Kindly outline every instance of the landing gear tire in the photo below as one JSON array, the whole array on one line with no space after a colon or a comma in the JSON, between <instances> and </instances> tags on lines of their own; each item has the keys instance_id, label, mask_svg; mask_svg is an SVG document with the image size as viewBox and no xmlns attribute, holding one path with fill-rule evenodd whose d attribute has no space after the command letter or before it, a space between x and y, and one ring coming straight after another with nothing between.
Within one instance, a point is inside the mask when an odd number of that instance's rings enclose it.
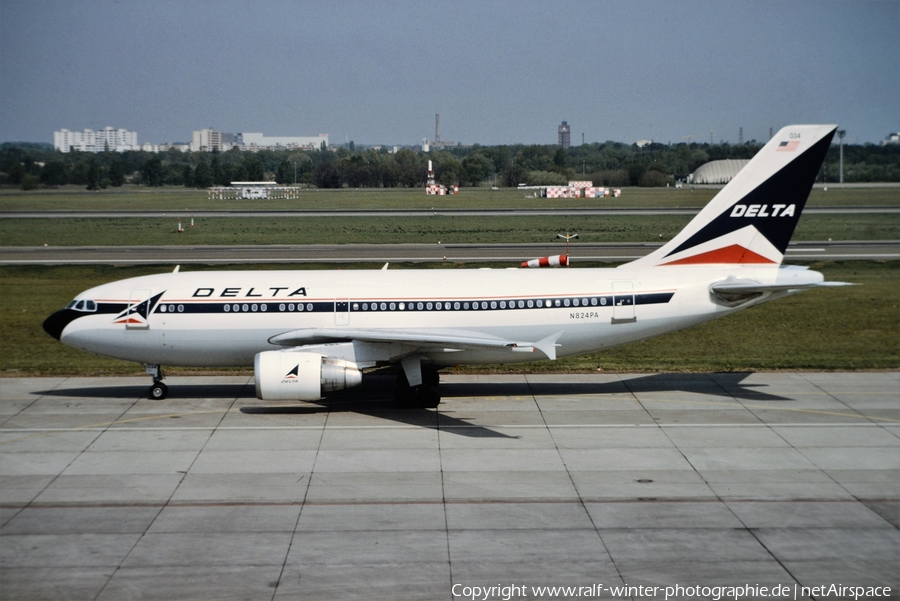
<instances>
[{"instance_id":1,"label":"landing gear tire","mask_svg":"<svg viewBox=\"0 0 900 601\"><path fill-rule=\"evenodd\" d=\"M150 388L148 394L148 398L152 400L161 400L165 399L168 393L168 388L162 381L164 376L160 365L152 364L147 364L145 368L146 373L151 376L153 380L153 384Z\"/></svg>"},{"instance_id":2,"label":"landing gear tire","mask_svg":"<svg viewBox=\"0 0 900 601\"><path fill-rule=\"evenodd\" d=\"M401 372L397 378L397 387L395 397L395 403L398 409L431 408L436 408L440 404L441 396L436 387L425 384L415 387L410 386L404 373ZM436 377L437 372L433 372Z\"/></svg>"},{"instance_id":3,"label":"landing gear tire","mask_svg":"<svg viewBox=\"0 0 900 601\"><path fill-rule=\"evenodd\" d=\"M417 392L421 407L426 408L437 408L441 401L441 397L437 389L431 386L427 386L423 385Z\"/></svg>"},{"instance_id":4,"label":"landing gear tire","mask_svg":"<svg viewBox=\"0 0 900 601\"><path fill-rule=\"evenodd\" d=\"M167 385L161 382L157 382L152 385L149 390L149 398L153 400L161 400L165 399L168 393L168 389Z\"/></svg>"},{"instance_id":5,"label":"landing gear tire","mask_svg":"<svg viewBox=\"0 0 900 601\"><path fill-rule=\"evenodd\" d=\"M440 382L440 374L438 370L433 368L429 368L423 367L422 374L423 384L430 387L437 387Z\"/></svg>"}]
</instances>

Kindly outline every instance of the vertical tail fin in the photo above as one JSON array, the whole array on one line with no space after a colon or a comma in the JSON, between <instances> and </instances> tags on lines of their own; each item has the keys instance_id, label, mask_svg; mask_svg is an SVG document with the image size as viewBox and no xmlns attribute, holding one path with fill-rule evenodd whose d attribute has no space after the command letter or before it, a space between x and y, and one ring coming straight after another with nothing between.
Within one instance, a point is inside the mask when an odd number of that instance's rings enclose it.
<instances>
[{"instance_id":1,"label":"vertical tail fin","mask_svg":"<svg viewBox=\"0 0 900 601\"><path fill-rule=\"evenodd\" d=\"M682 231L661 248L647 256L627 264L630 268L655 266L752 263L759 264L780 264L836 129L835 125L798 125L782 128L757 154L704 208Z\"/></svg>"}]
</instances>

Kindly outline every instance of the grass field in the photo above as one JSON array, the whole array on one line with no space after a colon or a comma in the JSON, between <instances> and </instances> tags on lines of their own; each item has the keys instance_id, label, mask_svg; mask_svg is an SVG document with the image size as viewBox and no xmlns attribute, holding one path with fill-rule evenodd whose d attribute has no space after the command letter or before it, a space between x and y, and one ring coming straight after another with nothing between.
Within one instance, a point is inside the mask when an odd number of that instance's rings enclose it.
<instances>
[{"instance_id":1,"label":"grass field","mask_svg":"<svg viewBox=\"0 0 900 601\"><path fill-rule=\"evenodd\" d=\"M435 215L423 217L196 218L194 229L188 228L190 220L184 220L185 232L178 235L176 218L0 219L0 246L201 245L329 244L366 243L540 243L556 241L556 233L569 231L579 233L578 242L648 242L668 240L684 227L692 217L687 215L597 216L509 216L481 217ZM876 214L832 215L807 215L802 216L793 239L799 241L826 240L892 240L900 238L900 216Z\"/></svg>"},{"instance_id":2,"label":"grass field","mask_svg":"<svg viewBox=\"0 0 900 601\"><path fill-rule=\"evenodd\" d=\"M699 187L695 189L653 188L624 188L620 198L591 199L551 199L533 198L533 192L506 188L495 190L486 187L463 188L458 196L426 196L422 188L304 190L297 200L240 201L236 200L208 200L206 191L172 187L157 189L129 185L121 188L90 192L73 185L57 190L38 190L25 192L17 189L0 189L0 212L22 211L95 210L153 210L182 211L252 209L314 209L318 210L379 209L432 209L525 208L576 208L703 207L719 189L712 187ZM884 187L841 187L831 184L826 192L820 186L812 190L808 206L900 206L900 186Z\"/></svg>"},{"instance_id":3,"label":"grass field","mask_svg":"<svg viewBox=\"0 0 900 601\"><path fill-rule=\"evenodd\" d=\"M75 189L24 192L8 189L0 190L0 213L24 210L101 210L154 209L174 212L170 217L108 219L100 218L58 219L0 219L0 245L14 246L143 245L175 245L363 243L525 243L553 241L557 232L577 231L581 242L640 242L668 240L690 220L689 215L605 216L508 216L474 217L438 215L410 217L195 218L195 228L175 234L179 215L187 228L192 210L251 208L292 209L415 209L657 207L703 207L718 190L710 189L625 188L622 198L566 200L525 198L522 191L507 189L467 188L458 196L427 196L419 189L307 190L298 201L208 201L205 192L178 188L154 189L130 186L120 189L91 192ZM900 219L895 215L806 215L801 220L794 240L879 240L900 238ZM900 206L900 187L813 189L809 206Z\"/></svg>"},{"instance_id":4,"label":"grass field","mask_svg":"<svg viewBox=\"0 0 900 601\"><path fill-rule=\"evenodd\" d=\"M896 295L900 278L900 263L854 262L819 266L828 279L856 282L862 286L816 290L748 310L703 326L595 355L510 367L508 371L683 370L845 369L895 369L900 367L900 312ZM689 221L690 216L618 216L350 218L195 219L196 228L175 234L176 219L0 219L0 244L30 246L202 244L427 243L530 243L554 241L557 232L577 231L581 242L640 242L668 240ZM298 201L208 201L204 190L128 188L91 193L77 189L25 192L0 189L0 213L21 210L94 210L155 209L174 211L247 208L308 209L623 207L701 207L717 190L625 189L620 199L586 200L554 200L527 198L518 190L464 189L458 197L425 196L421 190L309 190ZM65 346L50 338L41 329L42 320L82 290L108 281L169 270L165 267L60 266L0 267L0 375L103 374L142 374L141 366L92 356ZM900 239L900 219L895 215L806 215L798 225L794 240L857 240ZM900 206L900 188L813 189L809 206ZM500 366L485 366L466 370L506 370ZM272 266L240 266L233 269L276 268Z\"/></svg>"},{"instance_id":5,"label":"grass field","mask_svg":"<svg viewBox=\"0 0 900 601\"><path fill-rule=\"evenodd\" d=\"M900 281L900 262L851 262L817 264L812 266L825 273L827 279L854 282L860 286L814 290L756 307L702 326L601 353L572 358L506 367L492 366L465 368L465 371L505 371L518 372L615 370L620 371L697 371L887 369L900 368L900 302L897 297ZM164 267L60 266L0 267L0 376L134 374L144 373L139 365L97 357L61 344L41 331L42 320L84 289L117 279L170 270ZM240 266L233 269L278 268L271 266ZM347 265L343 268L373 268ZM183 271L201 268L184 266Z\"/></svg>"}]
</instances>

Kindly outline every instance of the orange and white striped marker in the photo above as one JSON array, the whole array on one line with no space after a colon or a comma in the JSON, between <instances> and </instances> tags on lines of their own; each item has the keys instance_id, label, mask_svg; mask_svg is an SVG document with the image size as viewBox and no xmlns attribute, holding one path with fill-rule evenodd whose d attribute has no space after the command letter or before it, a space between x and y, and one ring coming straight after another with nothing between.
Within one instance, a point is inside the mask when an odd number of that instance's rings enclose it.
<instances>
[{"instance_id":1,"label":"orange and white striped marker","mask_svg":"<svg viewBox=\"0 0 900 601\"><path fill-rule=\"evenodd\" d=\"M527 261L521 263L521 267L533 268L536 267L551 267L568 266L568 255L553 255L555 256L544 257Z\"/></svg>"}]
</instances>

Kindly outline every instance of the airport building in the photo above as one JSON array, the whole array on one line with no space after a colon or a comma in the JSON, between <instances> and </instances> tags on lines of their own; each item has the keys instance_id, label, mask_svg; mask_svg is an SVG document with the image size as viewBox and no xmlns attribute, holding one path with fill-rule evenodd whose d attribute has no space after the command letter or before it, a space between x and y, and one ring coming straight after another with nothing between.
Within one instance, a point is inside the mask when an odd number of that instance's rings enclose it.
<instances>
[{"instance_id":1,"label":"airport building","mask_svg":"<svg viewBox=\"0 0 900 601\"><path fill-rule=\"evenodd\" d=\"M326 149L329 143L328 138L328 134L320 134L317 136L266 136L262 133L244 132L235 135L235 143L240 146L243 146L245 150L252 150L256 148L292 148L319 149L324 142Z\"/></svg>"},{"instance_id":2,"label":"airport building","mask_svg":"<svg viewBox=\"0 0 900 601\"><path fill-rule=\"evenodd\" d=\"M563 121L558 128L558 145L567 150L570 146L570 131L571 129L567 122L568 121Z\"/></svg>"},{"instance_id":3,"label":"airport building","mask_svg":"<svg viewBox=\"0 0 900 601\"><path fill-rule=\"evenodd\" d=\"M199 131L193 131L190 149L195 152L200 151L205 151L209 152L227 150L222 147L222 133L216 131L211 128L207 128Z\"/></svg>"},{"instance_id":4,"label":"airport building","mask_svg":"<svg viewBox=\"0 0 900 601\"><path fill-rule=\"evenodd\" d=\"M219 200L248 199L298 199L302 188L298 186L282 186L273 181L232 181L230 187L217 186L208 188L208 198Z\"/></svg>"},{"instance_id":5,"label":"airport building","mask_svg":"<svg viewBox=\"0 0 900 601\"><path fill-rule=\"evenodd\" d=\"M191 149L189 144L170 144L172 143L157 144L145 143L140 145L139 150L146 152L154 153L165 152L173 149L182 152L189 152Z\"/></svg>"},{"instance_id":6,"label":"airport building","mask_svg":"<svg viewBox=\"0 0 900 601\"><path fill-rule=\"evenodd\" d=\"M83 152L102 152L107 150L120 152L139 149L136 132L107 127L99 131L88 129L80 131L72 131L65 129L54 132L54 149L67 154L73 150Z\"/></svg>"},{"instance_id":7,"label":"airport building","mask_svg":"<svg viewBox=\"0 0 900 601\"><path fill-rule=\"evenodd\" d=\"M235 147L245 150L253 151L265 148L296 148L314 150L320 149L323 142L328 147L328 134L320 134L316 136L266 136L262 133L250 132L233 134L220 132L209 128L193 132L190 150L195 152L200 151L212 152L217 151L226 151Z\"/></svg>"},{"instance_id":8,"label":"airport building","mask_svg":"<svg viewBox=\"0 0 900 601\"><path fill-rule=\"evenodd\" d=\"M718 160L709 162L701 166L687 178L689 183L698 184L725 184L735 177L738 172L750 161L748 160L729 159L725 160Z\"/></svg>"}]
</instances>

